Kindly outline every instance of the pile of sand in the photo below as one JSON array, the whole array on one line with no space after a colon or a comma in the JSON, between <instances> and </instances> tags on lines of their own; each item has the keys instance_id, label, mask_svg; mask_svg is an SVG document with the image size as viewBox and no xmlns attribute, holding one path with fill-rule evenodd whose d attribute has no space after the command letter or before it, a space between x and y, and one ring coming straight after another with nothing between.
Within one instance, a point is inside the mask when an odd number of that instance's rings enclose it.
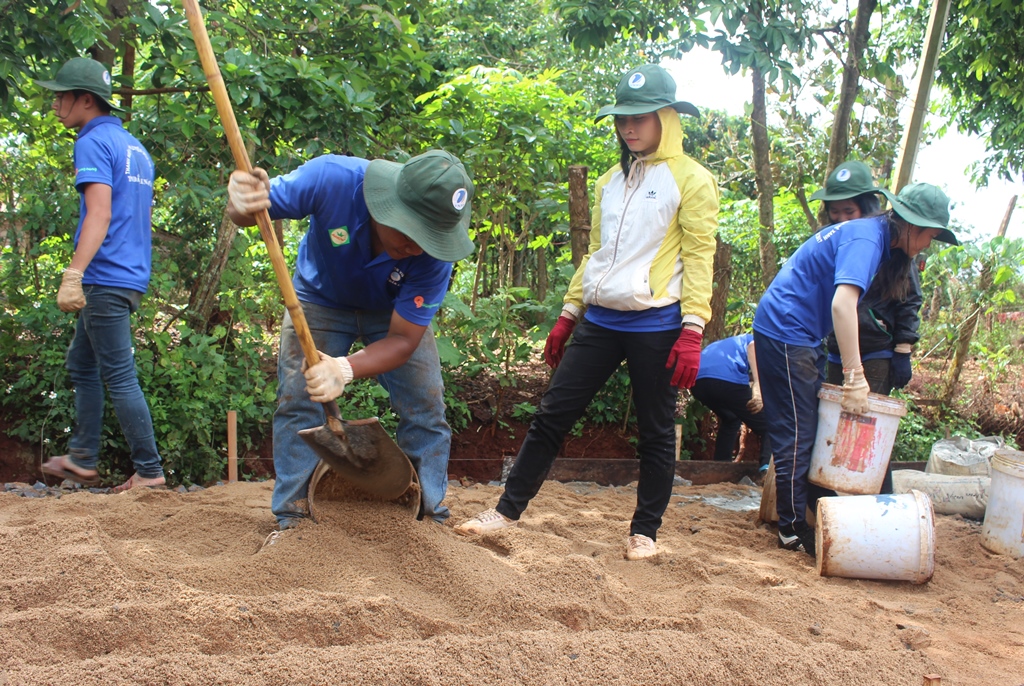
<instances>
[{"instance_id":1,"label":"pile of sand","mask_svg":"<svg viewBox=\"0 0 1024 686\"><path fill-rule=\"evenodd\" d=\"M626 562L623 543L635 501L634 489L548 482L525 515L521 526L473 540L460 538L450 528L413 520L398 507L366 503L325 503L320 525L306 524L260 549L272 526L269 483L238 483L189 494L138 489L119 495L78 494L40 500L0 494L0 684L762 684L921 684L923 674L941 674L944 684L1024 684L1024 561L991 554L981 547L978 523L938 516L935 578L925 585L818 577L810 557L777 549L773 532L756 523L757 512L729 512L703 503L696 495L732 495L734 485L677 488L658 539L664 553L654 561ZM458 522L495 503L501 489L491 486L453 486L446 501Z\"/></svg>"}]
</instances>

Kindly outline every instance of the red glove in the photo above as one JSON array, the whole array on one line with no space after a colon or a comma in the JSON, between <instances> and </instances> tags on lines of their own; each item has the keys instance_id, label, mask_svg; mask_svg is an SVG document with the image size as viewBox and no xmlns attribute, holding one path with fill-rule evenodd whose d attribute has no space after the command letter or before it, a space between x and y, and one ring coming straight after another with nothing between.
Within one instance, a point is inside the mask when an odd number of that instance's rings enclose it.
<instances>
[{"instance_id":1,"label":"red glove","mask_svg":"<svg viewBox=\"0 0 1024 686\"><path fill-rule=\"evenodd\" d=\"M565 345L571 335L576 323L573 319L565 316L559 316L546 341L544 353L544 358L549 367L554 368L558 366L564 354Z\"/></svg>"},{"instance_id":2,"label":"red glove","mask_svg":"<svg viewBox=\"0 0 1024 686\"><path fill-rule=\"evenodd\" d=\"M684 327L669 354L666 368L674 369L671 384L680 388L689 388L694 385L699 368L701 349L702 333Z\"/></svg>"}]
</instances>

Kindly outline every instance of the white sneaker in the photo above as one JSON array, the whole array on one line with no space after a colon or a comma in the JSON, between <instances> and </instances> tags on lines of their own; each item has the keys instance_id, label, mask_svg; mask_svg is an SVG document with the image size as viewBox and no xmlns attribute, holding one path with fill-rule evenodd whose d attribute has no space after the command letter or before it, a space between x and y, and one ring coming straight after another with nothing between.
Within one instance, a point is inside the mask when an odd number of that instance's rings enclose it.
<instances>
[{"instance_id":1,"label":"white sneaker","mask_svg":"<svg viewBox=\"0 0 1024 686\"><path fill-rule=\"evenodd\" d=\"M454 528L455 532L461 535L468 536L478 535L502 529L516 526L519 522L507 518L492 508L480 513L473 518L459 525Z\"/></svg>"},{"instance_id":2,"label":"white sneaker","mask_svg":"<svg viewBox=\"0 0 1024 686\"><path fill-rule=\"evenodd\" d=\"M637 534L633 534L627 540L625 558L628 560L637 560L651 557L658 554L658 550L655 541L645 535Z\"/></svg>"}]
</instances>

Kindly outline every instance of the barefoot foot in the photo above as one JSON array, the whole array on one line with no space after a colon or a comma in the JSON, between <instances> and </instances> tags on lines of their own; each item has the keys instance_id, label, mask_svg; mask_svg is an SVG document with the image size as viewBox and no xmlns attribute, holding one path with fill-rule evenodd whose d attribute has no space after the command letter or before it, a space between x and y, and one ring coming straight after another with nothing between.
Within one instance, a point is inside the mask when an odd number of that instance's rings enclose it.
<instances>
[{"instance_id":1,"label":"barefoot foot","mask_svg":"<svg viewBox=\"0 0 1024 686\"><path fill-rule=\"evenodd\" d=\"M152 478L141 477L136 473L122 484L113 488L113 492L123 492L135 487L145 487L152 488L164 486L166 481L163 476Z\"/></svg>"},{"instance_id":2,"label":"barefoot foot","mask_svg":"<svg viewBox=\"0 0 1024 686\"><path fill-rule=\"evenodd\" d=\"M72 481L84 486L94 486L100 483L98 472L94 470L84 470L73 463L69 455L61 455L52 457L41 465L41 471L45 474L58 477Z\"/></svg>"}]
</instances>

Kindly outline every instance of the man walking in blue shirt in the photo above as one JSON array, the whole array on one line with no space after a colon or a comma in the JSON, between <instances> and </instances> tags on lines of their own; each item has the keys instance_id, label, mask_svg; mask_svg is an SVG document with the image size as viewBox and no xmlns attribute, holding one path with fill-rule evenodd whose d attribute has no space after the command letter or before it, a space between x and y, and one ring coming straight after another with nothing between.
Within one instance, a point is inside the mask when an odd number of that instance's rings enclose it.
<instances>
[{"instance_id":1,"label":"man walking in blue shirt","mask_svg":"<svg viewBox=\"0 0 1024 686\"><path fill-rule=\"evenodd\" d=\"M52 110L64 126L79 132L74 147L75 185L80 195L80 221L75 236L75 251L56 297L61 311L78 313L75 333L67 354L66 364L75 390L76 419L67 454L50 458L42 467L42 472L87 485L100 483L97 467L104 409L104 384L107 388L130 449L135 473L115 491L166 483L154 436L150 412L136 375L130 319L148 288L151 265L151 214L154 174L152 161L144 146L123 128L121 120L112 115L110 74L100 62L85 58L74 58L61 67L54 80L36 82L55 93Z\"/></svg>"}]
</instances>

